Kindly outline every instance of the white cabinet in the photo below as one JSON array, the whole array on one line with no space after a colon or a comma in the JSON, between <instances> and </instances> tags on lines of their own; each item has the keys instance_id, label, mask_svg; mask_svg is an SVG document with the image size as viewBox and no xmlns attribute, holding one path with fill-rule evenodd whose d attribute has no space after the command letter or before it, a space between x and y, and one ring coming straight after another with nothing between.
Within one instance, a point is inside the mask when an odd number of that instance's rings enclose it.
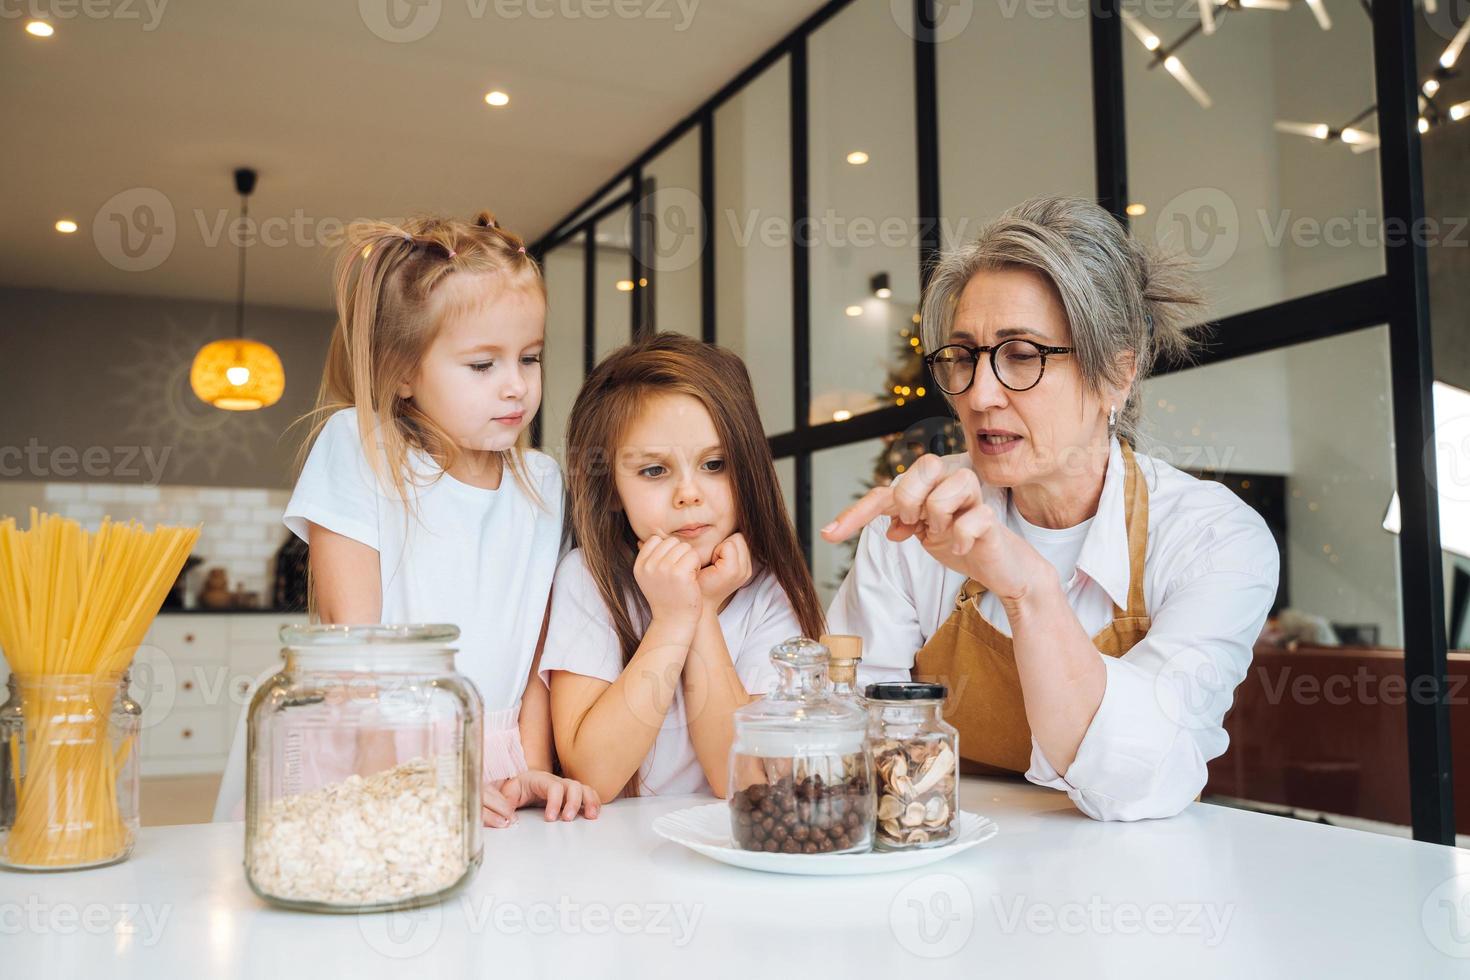
<instances>
[{"instance_id":1,"label":"white cabinet","mask_svg":"<svg viewBox=\"0 0 1470 980\"><path fill-rule=\"evenodd\" d=\"M157 617L133 660L131 693L142 707L141 770L144 776L198 774L223 771L239 716L256 677L280 664L278 632L282 626L305 622L306 614L238 613L162 613Z\"/></svg>"}]
</instances>

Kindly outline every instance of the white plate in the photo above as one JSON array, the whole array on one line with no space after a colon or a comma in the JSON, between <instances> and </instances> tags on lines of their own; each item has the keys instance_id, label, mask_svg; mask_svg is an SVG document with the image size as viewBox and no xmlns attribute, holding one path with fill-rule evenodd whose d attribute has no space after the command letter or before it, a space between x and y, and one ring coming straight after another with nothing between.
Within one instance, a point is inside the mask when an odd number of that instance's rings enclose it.
<instances>
[{"instance_id":1,"label":"white plate","mask_svg":"<svg viewBox=\"0 0 1470 980\"><path fill-rule=\"evenodd\" d=\"M759 871L801 875L856 875L913 869L947 859L993 837L999 830L991 819L965 811L959 812L960 826L956 840L944 846L906 851L877 851L847 854L791 854L743 850L732 845L728 802L692 806L660 816L653 821L653 830L663 837L726 864Z\"/></svg>"}]
</instances>

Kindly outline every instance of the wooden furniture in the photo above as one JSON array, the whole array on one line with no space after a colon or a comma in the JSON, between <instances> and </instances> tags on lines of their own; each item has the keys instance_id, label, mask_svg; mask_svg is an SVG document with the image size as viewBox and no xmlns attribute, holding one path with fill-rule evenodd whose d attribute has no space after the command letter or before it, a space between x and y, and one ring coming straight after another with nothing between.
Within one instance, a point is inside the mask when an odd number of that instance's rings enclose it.
<instances>
[{"instance_id":1,"label":"wooden furniture","mask_svg":"<svg viewBox=\"0 0 1470 980\"><path fill-rule=\"evenodd\" d=\"M1378 647L1299 647L1293 651L1259 644L1247 677L1236 690L1234 706L1224 722L1231 740L1227 753L1210 763L1206 793L1405 825L1410 823L1405 704L1410 695L1403 677L1403 650ZM1470 834L1470 651L1450 652L1448 667L1457 832Z\"/></svg>"},{"instance_id":2,"label":"wooden furniture","mask_svg":"<svg viewBox=\"0 0 1470 980\"><path fill-rule=\"evenodd\" d=\"M160 613L133 661L131 693L142 707L141 772L143 776L185 775L223 772L239 715L246 707L245 696L256 677L280 662L279 628L306 620L304 613Z\"/></svg>"}]
</instances>

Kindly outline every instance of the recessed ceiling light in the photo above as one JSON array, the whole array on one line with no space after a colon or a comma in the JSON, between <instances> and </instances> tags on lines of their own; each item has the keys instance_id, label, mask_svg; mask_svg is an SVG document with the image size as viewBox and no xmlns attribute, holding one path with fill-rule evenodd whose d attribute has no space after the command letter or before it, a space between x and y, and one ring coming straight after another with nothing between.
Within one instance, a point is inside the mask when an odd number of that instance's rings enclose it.
<instances>
[{"instance_id":1,"label":"recessed ceiling light","mask_svg":"<svg viewBox=\"0 0 1470 980\"><path fill-rule=\"evenodd\" d=\"M849 420L852 416L852 411L845 409L838 409L833 414L833 420L839 422Z\"/></svg>"},{"instance_id":2,"label":"recessed ceiling light","mask_svg":"<svg viewBox=\"0 0 1470 980\"><path fill-rule=\"evenodd\" d=\"M859 317L863 312L863 308L859 305L850 305L846 307L845 312L848 317Z\"/></svg>"},{"instance_id":3,"label":"recessed ceiling light","mask_svg":"<svg viewBox=\"0 0 1470 980\"><path fill-rule=\"evenodd\" d=\"M38 20L31 20L25 26L25 31L35 37L42 38L51 37L55 32L54 26L44 21Z\"/></svg>"},{"instance_id":4,"label":"recessed ceiling light","mask_svg":"<svg viewBox=\"0 0 1470 980\"><path fill-rule=\"evenodd\" d=\"M1130 203L1125 209L1127 214L1135 217L1144 215L1147 211L1146 205L1142 203Z\"/></svg>"},{"instance_id":5,"label":"recessed ceiling light","mask_svg":"<svg viewBox=\"0 0 1470 980\"><path fill-rule=\"evenodd\" d=\"M634 289L634 282L630 279L624 279L622 280L618 280L616 284L617 291L630 292Z\"/></svg>"},{"instance_id":6,"label":"recessed ceiling light","mask_svg":"<svg viewBox=\"0 0 1470 980\"><path fill-rule=\"evenodd\" d=\"M499 90L492 90L485 95L484 99L486 103L492 106L499 107L507 105L510 99L507 93Z\"/></svg>"},{"instance_id":7,"label":"recessed ceiling light","mask_svg":"<svg viewBox=\"0 0 1470 980\"><path fill-rule=\"evenodd\" d=\"M869 155L865 151L859 150L855 150L848 153L846 157L847 162L852 165L859 165L866 164L869 160Z\"/></svg>"},{"instance_id":8,"label":"recessed ceiling light","mask_svg":"<svg viewBox=\"0 0 1470 980\"><path fill-rule=\"evenodd\" d=\"M55 229L59 232L65 234L75 233L78 229L76 222L68 219L60 219L55 224Z\"/></svg>"}]
</instances>

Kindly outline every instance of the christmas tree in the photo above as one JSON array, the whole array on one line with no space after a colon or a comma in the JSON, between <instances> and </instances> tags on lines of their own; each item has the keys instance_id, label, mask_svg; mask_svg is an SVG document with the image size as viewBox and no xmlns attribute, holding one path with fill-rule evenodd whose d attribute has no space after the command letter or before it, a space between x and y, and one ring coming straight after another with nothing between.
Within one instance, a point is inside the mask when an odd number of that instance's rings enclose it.
<instances>
[{"instance_id":1,"label":"christmas tree","mask_svg":"<svg viewBox=\"0 0 1470 980\"><path fill-rule=\"evenodd\" d=\"M929 452L945 456L964 449L963 433L940 393L932 387L917 330L919 315L912 317L913 326L899 330L892 360L881 392L878 396L880 406L892 405L901 406L921 400L932 407L932 413L904 430L882 437L882 448L875 461L872 475L851 498L856 500L875 487L888 485L908 469L919 456ZM840 572L830 586L838 587L851 565L858 540L856 536L846 543L847 555Z\"/></svg>"}]
</instances>

